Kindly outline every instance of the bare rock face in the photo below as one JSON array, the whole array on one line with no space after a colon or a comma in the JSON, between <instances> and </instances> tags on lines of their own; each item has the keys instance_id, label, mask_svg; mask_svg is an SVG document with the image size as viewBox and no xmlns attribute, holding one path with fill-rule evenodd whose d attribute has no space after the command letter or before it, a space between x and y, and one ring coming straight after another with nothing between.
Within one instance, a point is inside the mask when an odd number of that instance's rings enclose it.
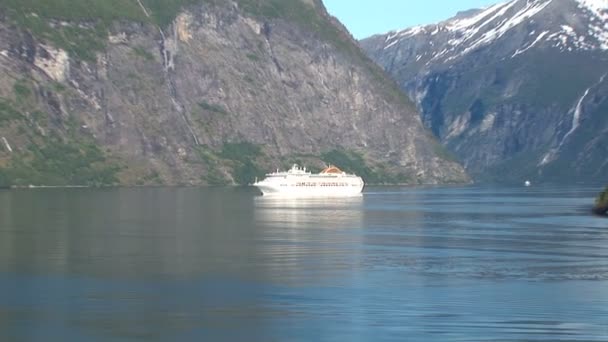
<instances>
[{"instance_id":1,"label":"bare rock face","mask_svg":"<svg viewBox=\"0 0 608 342\"><path fill-rule=\"evenodd\" d=\"M421 111L424 124L462 161L469 172L479 180L517 182L527 179L537 181L608 181L608 162L607 158L608 124L606 113L608 104L608 2L601 0L511 0L482 9L464 12L453 18L437 24L406 29L364 39L361 44L370 57L383 67L416 102Z\"/></svg>"},{"instance_id":2,"label":"bare rock face","mask_svg":"<svg viewBox=\"0 0 608 342\"><path fill-rule=\"evenodd\" d=\"M415 107L382 72L360 52L352 38L333 23L320 2L291 0L297 6L303 6L323 30L280 15L269 16L247 10L238 2L222 4L203 3L182 8L172 22L166 25L134 20L116 20L108 28L100 47L85 51L73 50L75 45L64 45L12 20L10 11L5 12L0 22L0 47L3 72L0 77L0 136L6 148L0 148L0 167L14 183L44 182L46 173L59 173L60 167L46 162L52 155L47 149L58 144L73 151L76 159L94 160L82 170L115 173L110 179L123 184L198 184L248 182L253 175L296 161L319 167L337 155L360 161L377 182L424 183L464 182L468 179L461 166L451 160L423 126ZM59 32L87 32L96 22L57 21L35 15ZM38 168L35 179L21 172L20 166ZM58 182L73 183L80 178L75 174ZM155 15L149 8L145 17Z\"/></svg>"}]
</instances>

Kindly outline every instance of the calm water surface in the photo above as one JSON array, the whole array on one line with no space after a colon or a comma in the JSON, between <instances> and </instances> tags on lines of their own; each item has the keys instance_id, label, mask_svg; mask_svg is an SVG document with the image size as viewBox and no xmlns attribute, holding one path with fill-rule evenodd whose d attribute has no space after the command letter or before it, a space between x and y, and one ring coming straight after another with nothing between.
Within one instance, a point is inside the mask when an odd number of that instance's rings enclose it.
<instances>
[{"instance_id":1,"label":"calm water surface","mask_svg":"<svg viewBox=\"0 0 608 342\"><path fill-rule=\"evenodd\" d=\"M276 341L381 341L608 341L608 221L587 214L598 187L493 188L368 188L362 197L336 200L280 200L258 197L254 189L52 189L0 191L0 341L199 341L203 340Z\"/></svg>"}]
</instances>

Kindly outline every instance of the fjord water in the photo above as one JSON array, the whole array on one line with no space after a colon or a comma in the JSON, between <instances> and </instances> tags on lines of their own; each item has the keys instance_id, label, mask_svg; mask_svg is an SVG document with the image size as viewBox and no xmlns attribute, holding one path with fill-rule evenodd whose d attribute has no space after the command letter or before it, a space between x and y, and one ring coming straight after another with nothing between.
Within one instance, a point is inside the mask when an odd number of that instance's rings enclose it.
<instances>
[{"instance_id":1,"label":"fjord water","mask_svg":"<svg viewBox=\"0 0 608 342\"><path fill-rule=\"evenodd\" d=\"M93 341L305 340L356 341L372 340L423 341L608 341L608 221L589 215L589 208L599 187L545 187L522 188L458 187L446 188L369 188L358 198L297 200L261 198L253 188L44 189L0 191L0 341L70 340Z\"/></svg>"}]
</instances>

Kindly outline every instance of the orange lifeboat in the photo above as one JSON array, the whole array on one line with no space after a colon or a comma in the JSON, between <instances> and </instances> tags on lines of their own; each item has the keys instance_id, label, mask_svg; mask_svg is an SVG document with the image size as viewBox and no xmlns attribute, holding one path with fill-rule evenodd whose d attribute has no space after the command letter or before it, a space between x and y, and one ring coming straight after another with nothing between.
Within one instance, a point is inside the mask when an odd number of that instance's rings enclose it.
<instances>
[{"instance_id":1,"label":"orange lifeboat","mask_svg":"<svg viewBox=\"0 0 608 342\"><path fill-rule=\"evenodd\" d=\"M330 166L321 171L321 174L341 174L344 172L338 168L339 167L332 166Z\"/></svg>"}]
</instances>

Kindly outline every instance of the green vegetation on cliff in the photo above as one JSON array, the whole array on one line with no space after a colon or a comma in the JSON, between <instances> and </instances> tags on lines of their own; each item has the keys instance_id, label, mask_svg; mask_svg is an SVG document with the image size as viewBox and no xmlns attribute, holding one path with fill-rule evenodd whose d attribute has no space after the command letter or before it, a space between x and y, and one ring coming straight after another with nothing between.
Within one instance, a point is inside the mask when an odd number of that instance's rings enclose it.
<instances>
[{"instance_id":1,"label":"green vegetation on cliff","mask_svg":"<svg viewBox=\"0 0 608 342\"><path fill-rule=\"evenodd\" d=\"M234 184L245 185L253 183L257 177L262 177L265 173L264 165L268 164L267 157L264 153L261 146L248 142L239 142L237 143L224 143L219 150L212 149L206 146L198 146L197 150L200 161L205 167L206 171L201 180L208 185L228 185L232 182L227 178L231 177ZM227 175L222 171L226 169Z\"/></svg>"},{"instance_id":2,"label":"green vegetation on cliff","mask_svg":"<svg viewBox=\"0 0 608 342\"><path fill-rule=\"evenodd\" d=\"M116 173L121 169L116 165L108 162L102 151L94 143L80 142L64 142L54 138L43 146L33 145L29 146L27 151L12 157L8 166L0 169L0 187L37 185L38 186L63 186L70 185L93 186L113 185L117 183Z\"/></svg>"},{"instance_id":3,"label":"green vegetation on cliff","mask_svg":"<svg viewBox=\"0 0 608 342\"><path fill-rule=\"evenodd\" d=\"M7 10L14 22L21 27L25 28L36 37L47 41L65 50L72 56L87 60L93 60L96 52L104 48L108 36L107 29L112 22L116 20L127 19L140 21L144 20L142 12L135 1L111 0L98 1L94 0L5 0L0 4L0 8Z\"/></svg>"},{"instance_id":4,"label":"green vegetation on cliff","mask_svg":"<svg viewBox=\"0 0 608 342\"><path fill-rule=\"evenodd\" d=\"M65 136L60 136L56 130L50 129L48 115L37 110L27 99L31 91L23 82L16 82L14 91L19 103L0 97L0 127L14 131L13 135L20 141L29 141L28 145L18 148L14 145L12 152L6 151L4 145L0 143L0 187L37 185L38 186L55 186L76 185L91 186L112 185L118 183L116 175L120 168L116 163L108 159L103 152L97 145L93 138L78 132L79 125L74 118L68 118L60 122L55 122L55 125L62 126Z\"/></svg>"},{"instance_id":5,"label":"green vegetation on cliff","mask_svg":"<svg viewBox=\"0 0 608 342\"><path fill-rule=\"evenodd\" d=\"M113 22L122 21L133 21L143 23L151 23L164 27L172 21L183 6L194 3L209 2L205 0L140 0L149 13L150 17L146 15L136 0L3 0L0 4L0 9L8 10L16 24L30 31L34 36L51 42L55 45L67 51L72 56L87 60L94 60L96 52L104 49L107 41L109 30Z\"/></svg>"},{"instance_id":6,"label":"green vegetation on cliff","mask_svg":"<svg viewBox=\"0 0 608 342\"><path fill-rule=\"evenodd\" d=\"M0 6L24 15L32 14L45 19L51 19L80 22L85 21L97 21L107 26L116 21L121 21L125 20L143 22L152 22L164 26L172 21L183 6L198 3L212 2L212 0L140 0L149 12L151 19L146 16L137 0L3 0Z\"/></svg>"},{"instance_id":7,"label":"green vegetation on cliff","mask_svg":"<svg viewBox=\"0 0 608 342\"><path fill-rule=\"evenodd\" d=\"M71 56L86 60L94 60L95 53L104 49L112 23L120 21L132 21L157 25L164 28L172 22L183 7L198 4L209 4L215 6L226 6L228 2L219 0L141 0L141 4L146 8L147 15L136 0L3 0L0 4L0 9L8 10L16 24L29 30L34 36L49 41L67 51ZM365 55L347 31L339 28L336 20L328 15L321 1L287 0L236 0L240 10L252 16L270 20L281 19L299 26L331 44L346 55L351 57L353 61L364 66L375 79L380 90L390 99L414 109L412 102L399 90L398 85L385 74L382 69Z\"/></svg>"},{"instance_id":8,"label":"green vegetation on cliff","mask_svg":"<svg viewBox=\"0 0 608 342\"><path fill-rule=\"evenodd\" d=\"M10 121L19 119L21 117L21 113L17 110L14 107L10 102L5 99L1 98L0 99L0 126Z\"/></svg>"},{"instance_id":9,"label":"green vegetation on cliff","mask_svg":"<svg viewBox=\"0 0 608 342\"><path fill-rule=\"evenodd\" d=\"M394 184L407 183L412 181L412 177L402 173L395 174L388 171L386 166L382 164L371 166L366 163L362 155L356 152L335 149L322 154L321 159L330 164L337 166L345 171L357 174L358 176L362 177L367 184Z\"/></svg>"},{"instance_id":10,"label":"green vegetation on cliff","mask_svg":"<svg viewBox=\"0 0 608 342\"><path fill-rule=\"evenodd\" d=\"M606 188L603 192L599 194L596 200L594 210L597 214L604 215L608 214L608 187L606 187Z\"/></svg>"},{"instance_id":11,"label":"green vegetation on cliff","mask_svg":"<svg viewBox=\"0 0 608 342\"><path fill-rule=\"evenodd\" d=\"M256 178L263 178L266 173L275 169L276 161L271 161L263 151L262 146L246 142L225 143L218 152L204 146L198 149L200 158L208 170L202 180L209 185L226 185L230 183L222 174L221 169L227 169L235 184L244 185L253 183ZM281 158L279 169L288 169L294 164L306 167L314 173L322 170L321 166L329 164L337 166L347 172L356 174L362 177L367 184L401 184L410 183L414 178L402 173L395 173L390 171L387 165L380 163L371 164L358 152L341 149L335 149L318 155L313 154L285 156Z\"/></svg>"},{"instance_id":12,"label":"green vegetation on cliff","mask_svg":"<svg viewBox=\"0 0 608 342\"><path fill-rule=\"evenodd\" d=\"M261 147L252 143L244 142L239 143L228 143L224 144L219 155L222 158L231 166L234 180L237 184L245 185L253 183L256 177L260 177L264 175L264 170L259 165L257 159L263 155Z\"/></svg>"},{"instance_id":13,"label":"green vegetation on cliff","mask_svg":"<svg viewBox=\"0 0 608 342\"><path fill-rule=\"evenodd\" d=\"M113 165L108 165L102 151L93 143L80 142L82 143L54 141L42 147L30 146L31 158L17 160L13 167L16 185L24 185L28 184L43 185L85 185L90 186L111 185L117 183L116 174L120 167Z\"/></svg>"}]
</instances>

